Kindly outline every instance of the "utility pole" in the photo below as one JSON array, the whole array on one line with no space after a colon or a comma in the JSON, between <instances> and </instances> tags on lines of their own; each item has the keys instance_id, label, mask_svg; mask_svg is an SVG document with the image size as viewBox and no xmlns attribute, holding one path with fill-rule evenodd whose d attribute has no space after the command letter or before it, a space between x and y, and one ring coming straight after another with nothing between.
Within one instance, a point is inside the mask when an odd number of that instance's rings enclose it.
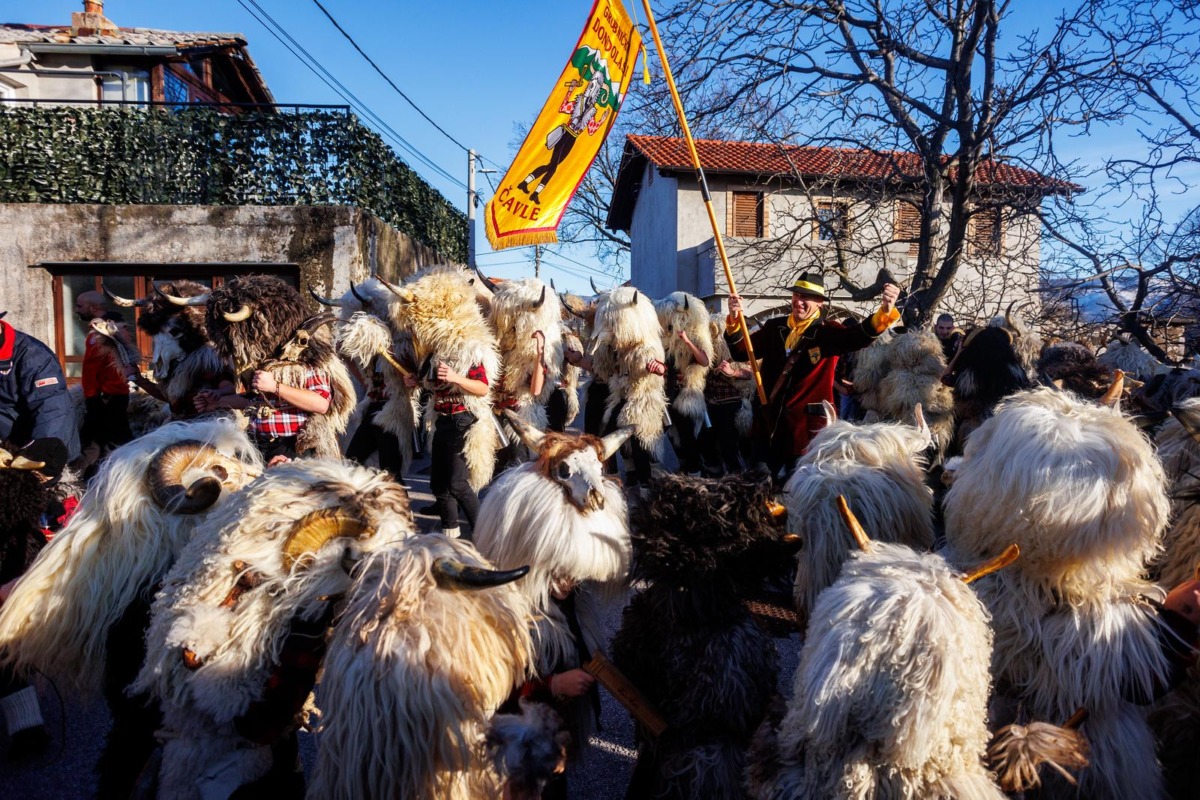
<instances>
[{"instance_id":1,"label":"utility pole","mask_svg":"<svg viewBox=\"0 0 1200 800\"><path fill-rule=\"evenodd\" d=\"M535 278L540 278L540 245L535 245Z\"/></svg>"},{"instance_id":2,"label":"utility pole","mask_svg":"<svg viewBox=\"0 0 1200 800\"><path fill-rule=\"evenodd\" d=\"M467 209L468 227L468 265L473 271L476 266L476 244L475 211L477 200L475 184L476 170L476 152L471 148L468 152L468 205Z\"/></svg>"}]
</instances>

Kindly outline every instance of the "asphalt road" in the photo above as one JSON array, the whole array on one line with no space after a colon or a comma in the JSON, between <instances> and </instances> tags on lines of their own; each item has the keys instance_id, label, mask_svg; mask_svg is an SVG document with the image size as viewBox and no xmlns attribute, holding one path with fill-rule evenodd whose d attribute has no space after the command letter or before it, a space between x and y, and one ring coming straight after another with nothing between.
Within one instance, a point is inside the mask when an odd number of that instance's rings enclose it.
<instances>
[{"instance_id":1,"label":"asphalt road","mask_svg":"<svg viewBox=\"0 0 1200 800\"><path fill-rule=\"evenodd\" d=\"M33 762L17 764L6 758L6 742L0 745L0 800L80 800L95 796L94 767L100 755L111 722L102 699L89 706L60 696L55 688L47 684L39 687L42 710L53 739L47 753ZM619 800L623 798L636 755L632 722L627 712L602 689L601 730L594 736L580 764L569 774L570 796L584 800ZM787 640L775 640L781 658L780 689L788 697L791 693L791 680L798 663L799 639L796 635ZM418 472L408 480L414 509L432 501L426 473ZM301 755L307 771L314 765L317 742L313 735L300 732ZM606 609L605 624L610 636L616 632L620 622L621 602ZM435 518L418 514L417 521L422 530L433 532L440 528Z\"/></svg>"}]
</instances>

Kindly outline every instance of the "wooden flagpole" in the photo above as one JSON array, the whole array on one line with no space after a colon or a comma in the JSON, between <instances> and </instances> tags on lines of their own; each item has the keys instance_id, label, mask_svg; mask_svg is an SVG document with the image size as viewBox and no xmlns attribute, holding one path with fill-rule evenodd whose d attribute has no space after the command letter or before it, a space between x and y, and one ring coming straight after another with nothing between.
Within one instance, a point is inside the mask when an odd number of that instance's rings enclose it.
<instances>
[{"instance_id":1,"label":"wooden flagpole","mask_svg":"<svg viewBox=\"0 0 1200 800\"><path fill-rule=\"evenodd\" d=\"M717 249L731 293L736 296L737 291L704 173L695 144L652 12L649 0L642 0L648 23L672 98L698 179L703 199L713 232ZM743 335L744 344L754 378L760 403L765 408L767 399L757 361L754 354L748 325L743 312L739 311L738 319Z\"/></svg>"}]
</instances>

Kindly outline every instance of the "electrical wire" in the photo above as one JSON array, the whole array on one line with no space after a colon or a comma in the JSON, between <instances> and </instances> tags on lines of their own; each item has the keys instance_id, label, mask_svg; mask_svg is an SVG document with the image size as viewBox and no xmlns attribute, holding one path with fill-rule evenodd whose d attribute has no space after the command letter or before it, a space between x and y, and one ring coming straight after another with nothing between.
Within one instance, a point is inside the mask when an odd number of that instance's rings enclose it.
<instances>
[{"instance_id":1,"label":"electrical wire","mask_svg":"<svg viewBox=\"0 0 1200 800\"><path fill-rule=\"evenodd\" d=\"M437 174L461 189L467 190L466 184L444 169L406 140L334 76L279 23L254 0L237 0L240 5L275 38L323 82L357 111L378 126L384 134L400 147Z\"/></svg>"}]
</instances>

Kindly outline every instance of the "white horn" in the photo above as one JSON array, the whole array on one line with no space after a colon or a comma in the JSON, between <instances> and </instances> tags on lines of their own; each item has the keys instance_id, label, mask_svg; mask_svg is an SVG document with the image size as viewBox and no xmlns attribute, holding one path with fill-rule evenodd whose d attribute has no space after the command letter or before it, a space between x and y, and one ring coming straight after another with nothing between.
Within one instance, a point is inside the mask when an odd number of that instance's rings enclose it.
<instances>
[{"instance_id":1,"label":"white horn","mask_svg":"<svg viewBox=\"0 0 1200 800\"><path fill-rule=\"evenodd\" d=\"M602 440L603 449L601 461L606 461L615 454L624 443L632 436L635 431L634 427L630 426L625 426L606 436Z\"/></svg>"},{"instance_id":2,"label":"white horn","mask_svg":"<svg viewBox=\"0 0 1200 800\"><path fill-rule=\"evenodd\" d=\"M505 408L504 413L506 418L524 444L530 449L537 453L545 434L510 410Z\"/></svg>"}]
</instances>

